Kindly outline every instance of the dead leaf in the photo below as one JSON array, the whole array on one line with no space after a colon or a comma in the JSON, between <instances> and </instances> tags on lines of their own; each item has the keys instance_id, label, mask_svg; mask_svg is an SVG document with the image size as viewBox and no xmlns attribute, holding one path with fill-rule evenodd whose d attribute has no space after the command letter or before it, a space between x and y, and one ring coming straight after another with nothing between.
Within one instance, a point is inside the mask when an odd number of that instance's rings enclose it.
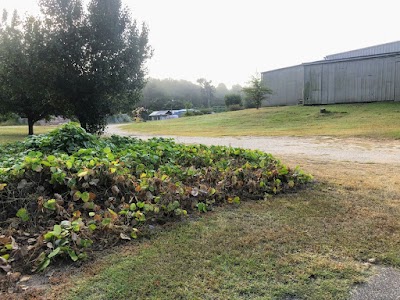
<instances>
[{"instance_id":1,"label":"dead leaf","mask_svg":"<svg viewBox=\"0 0 400 300\"><path fill-rule=\"evenodd\" d=\"M117 187L119 186L113 185L111 189L114 195L115 194L116 195L120 193L120 189Z\"/></svg>"},{"instance_id":2,"label":"dead leaf","mask_svg":"<svg viewBox=\"0 0 400 300\"><path fill-rule=\"evenodd\" d=\"M124 233L120 233L120 238L124 240L131 240L131 238L125 234Z\"/></svg>"}]
</instances>

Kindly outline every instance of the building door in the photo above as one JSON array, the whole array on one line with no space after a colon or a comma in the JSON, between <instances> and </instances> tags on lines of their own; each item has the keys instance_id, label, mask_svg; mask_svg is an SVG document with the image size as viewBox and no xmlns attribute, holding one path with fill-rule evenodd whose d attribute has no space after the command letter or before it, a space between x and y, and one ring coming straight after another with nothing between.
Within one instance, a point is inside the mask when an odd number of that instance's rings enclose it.
<instances>
[{"instance_id":1,"label":"building door","mask_svg":"<svg viewBox=\"0 0 400 300\"><path fill-rule=\"evenodd\" d=\"M396 101L400 101L400 61L396 61L395 66L395 72L394 89L394 100Z\"/></svg>"}]
</instances>

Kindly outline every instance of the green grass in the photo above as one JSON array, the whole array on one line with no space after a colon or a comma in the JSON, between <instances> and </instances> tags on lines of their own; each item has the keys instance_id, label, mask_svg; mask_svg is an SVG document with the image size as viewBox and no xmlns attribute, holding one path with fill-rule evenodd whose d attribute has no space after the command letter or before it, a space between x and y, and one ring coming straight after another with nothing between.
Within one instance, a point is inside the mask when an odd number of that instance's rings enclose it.
<instances>
[{"instance_id":1,"label":"green grass","mask_svg":"<svg viewBox=\"0 0 400 300\"><path fill-rule=\"evenodd\" d=\"M28 126L0 126L0 144L3 144L11 142L20 141L27 137L28 130ZM54 129L56 127L54 126L35 126L34 129L34 133L37 134L45 133L50 131Z\"/></svg>"},{"instance_id":2,"label":"green grass","mask_svg":"<svg viewBox=\"0 0 400 300\"><path fill-rule=\"evenodd\" d=\"M362 137L400 139L400 102L387 102L385 103L349 104L321 106L330 112L325 114L320 114L320 106L300 106L278 107L245 110L193 117L168 120L137 123L121 126L124 131L164 135L211 136L318 136Z\"/></svg>"},{"instance_id":3,"label":"green grass","mask_svg":"<svg viewBox=\"0 0 400 300\"><path fill-rule=\"evenodd\" d=\"M88 267L87 271L73 278L68 287L60 286L53 294L53 298L74 299L317 299L348 299L350 289L357 283L364 281L372 271L366 263L370 258L375 258L378 263L400 267L400 211L398 182L396 178L397 168L389 166L353 164L350 169L348 163L327 163L311 165L320 182L311 189L294 194L281 195L273 200L242 203L238 208L231 207L219 209L213 213L159 232L138 244L115 249L115 254L108 255Z\"/></svg>"}]
</instances>

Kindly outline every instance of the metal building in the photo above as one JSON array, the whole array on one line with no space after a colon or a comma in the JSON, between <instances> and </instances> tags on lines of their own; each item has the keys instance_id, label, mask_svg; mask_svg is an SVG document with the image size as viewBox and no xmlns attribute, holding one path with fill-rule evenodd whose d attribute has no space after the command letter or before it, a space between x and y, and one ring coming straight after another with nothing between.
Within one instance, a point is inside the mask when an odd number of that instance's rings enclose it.
<instances>
[{"instance_id":1,"label":"metal building","mask_svg":"<svg viewBox=\"0 0 400 300\"><path fill-rule=\"evenodd\" d=\"M273 90L273 94L269 98L267 105L292 105L304 103L305 105L343 103L389 101L400 101L400 41L389 43L360 49L326 56L324 60L308 63L286 68L263 72L262 77L264 84Z\"/></svg>"}]
</instances>

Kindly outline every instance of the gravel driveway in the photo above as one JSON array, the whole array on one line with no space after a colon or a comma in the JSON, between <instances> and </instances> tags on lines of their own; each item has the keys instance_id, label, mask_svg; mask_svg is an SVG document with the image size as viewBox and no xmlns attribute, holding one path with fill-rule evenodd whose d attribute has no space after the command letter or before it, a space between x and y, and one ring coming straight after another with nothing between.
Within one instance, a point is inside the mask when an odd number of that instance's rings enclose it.
<instances>
[{"instance_id":1,"label":"gravel driveway","mask_svg":"<svg viewBox=\"0 0 400 300\"><path fill-rule=\"evenodd\" d=\"M317 160L328 161L345 161L363 163L381 163L400 164L400 141L381 141L366 139L323 137L253 137L249 136L241 137L194 137L172 136L165 136L163 137L174 138L176 142L188 144L199 143L207 145L221 145L253 149L258 149L271 154L279 158L280 155L293 155L307 157ZM117 125L109 125L106 130L106 134L116 134L147 139L155 136L140 134L128 134L120 129Z\"/></svg>"}]
</instances>

